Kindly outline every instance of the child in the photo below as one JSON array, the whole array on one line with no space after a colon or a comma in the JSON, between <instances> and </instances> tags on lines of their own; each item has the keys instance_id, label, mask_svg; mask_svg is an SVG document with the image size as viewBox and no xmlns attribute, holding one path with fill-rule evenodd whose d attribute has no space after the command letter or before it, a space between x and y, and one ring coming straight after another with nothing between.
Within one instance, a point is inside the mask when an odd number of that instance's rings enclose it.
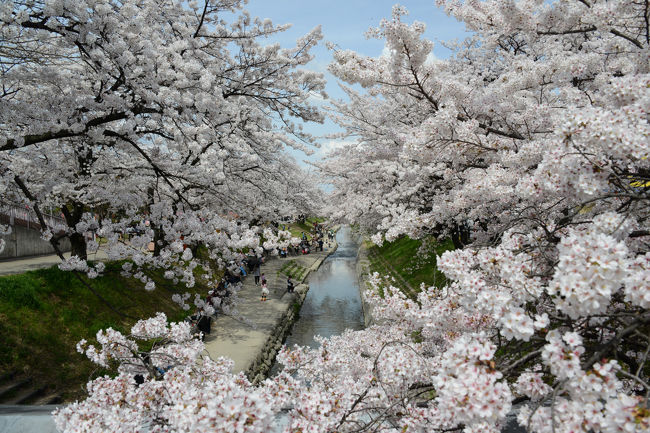
<instances>
[{"instance_id":1,"label":"child","mask_svg":"<svg viewBox=\"0 0 650 433\"><path fill-rule=\"evenodd\" d=\"M262 280L262 286L261 284L262 290L262 292L261 301L265 301L267 300L267 296L269 293L269 289L268 291L266 280Z\"/></svg>"},{"instance_id":2,"label":"child","mask_svg":"<svg viewBox=\"0 0 650 433\"><path fill-rule=\"evenodd\" d=\"M263 285L266 285L267 281L264 273L262 273L261 276L261 281Z\"/></svg>"}]
</instances>

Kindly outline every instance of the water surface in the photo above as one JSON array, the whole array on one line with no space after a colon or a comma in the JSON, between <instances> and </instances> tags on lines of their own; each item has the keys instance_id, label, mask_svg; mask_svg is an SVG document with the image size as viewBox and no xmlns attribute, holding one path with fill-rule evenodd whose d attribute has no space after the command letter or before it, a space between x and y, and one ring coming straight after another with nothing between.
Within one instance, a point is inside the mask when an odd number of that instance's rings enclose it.
<instances>
[{"instance_id":1,"label":"water surface","mask_svg":"<svg viewBox=\"0 0 650 433\"><path fill-rule=\"evenodd\" d=\"M319 346L314 340L314 336L319 335L325 337L342 334L344 330L349 329L359 330L364 326L362 309L356 272L356 260L359 245L348 226L344 226L337 232L336 237L338 247L336 251L326 259L318 270L310 274L308 281L310 288L300 311L300 315L285 343L287 346L298 345L314 347Z\"/></svg>"}]
</instances>

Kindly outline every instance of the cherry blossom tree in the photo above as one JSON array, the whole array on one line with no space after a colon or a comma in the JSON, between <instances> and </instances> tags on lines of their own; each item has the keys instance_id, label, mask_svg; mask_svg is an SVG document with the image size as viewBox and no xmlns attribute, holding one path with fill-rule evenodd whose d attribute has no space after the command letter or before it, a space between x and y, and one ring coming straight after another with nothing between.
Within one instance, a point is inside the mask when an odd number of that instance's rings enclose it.
<instances>
[{"instance_id":1,"label":"cherry blossom tree","mask_svg":"<svg viewBox=\"0 0 650 433\"><path fill-rule=\"evenodd\" d=\"M42 208L60 209L65 217L65 227L43 227L44 237L56 245L61 235L70 238L74 263L66 267L84 270L87 250L97 250L96 243L87 243L86 233L91 229L109 241L106 248L111 258L134 258L138 264L167 265L180 258L179 239L186 245L205 244L216 257L254 244L254 233L246 233L249 221L275 219L281 214L309 212L315 190L297 164L282 151L287 147L305 149L314 140L300 129L301 122L322 121L322 116L309 101L310 94L323 92L323 77L302 67L311 60L310 49L322 38L318 27L287 50L264 39L287 28L250 17L242 8L241 0L171 1L3 1L0 18L2 105L0 112L0 167L4 196L30 205L39 213ZM143 234L123 243L121 234L134 223ZM154 237L154 258L142 251Z\"/></svg>"},{"instance_id":2,"label":"cherry blossom tree","mask_svg":"<svg viewBox=\"0 0 650 433\"><path fill-rule=\"evenodd\" d=\"M253 387L242 373L234 376L231 372L233 361L223 358L213 360L202 355L203 343L192 337L189 322L168 324L164 314L160 313L155 317L138 322L127 336L111 329L98 333L99 349L82 341L77 348L100 366L119 365L119 374L114 377L100 377L88 384L89 397L82 402L77 402L55 411L56 425L62 431L229 431L252 432L267 431L272 423L274 414L280 409L283 399L297 383L289 375L282 374L262 388Z\"/></svg>"},{"instance_id":3,"label":"cherry blossom tree","mask_svg":"<svg viewBox=\"0 0 650 433\"><path fill-rule=\"evenodd\" d=\"M650 264L648 207L650 73L648 59L650 8L647 1L564 0L475 1L439 0L438 5L466 24L474 36L454 46L456 55L445 61L431 59L432 42L423 39L424 23L405 23L405 10L400 6L369 35L385 40L389 55L373 58L338 49L330 71L348 84L349 101L334 103L333 115L355 144L338 150L320 167L334 185L332 216L356 223L375 234L376 242L401 236L455 236L458 248L437 259L449 282L445 287L423 287L416 299L407 298L386 279L373 274L366 296L376 322L366 329L322 340L319 348L284 348L278 356L285 373L254 388L242 377L229 374L227 362L202 359L200 342L189 337L187 329L160 316L136 324L130 337L108 330L97 335L101 348L82 348L99 365L119 364L119 376L93 381L89 398L57 413L57 423L65 431L121 428L160 431L213 431L216 427L241 431L268 431L273 413L287 411L287 432L354 431L418 432L427 431L498 432L515 404L518 422L531 432L599 432L650 431L650 362ZM199 224L190 215L180 218L186 225ZM174 210L174 189L164 206ZM282 232L272 242L287 242ZM144 351L136 340L149 342Z\"/></svg>"},{"instance_id":4,"label":"cherry blossom tree","mask_svg":"<svg viewBox=\"0 0 650 433\"><path fill-rule=\"evenodd\" d=\"M648 82L649 10L647 2L591 1L542 2L538 1L438 1L447 12L465 23L474 36L455 46L456 56L444 62L429 58L433 44L422 38L424 23L404 23L405 10L399 7L369 35L385 39L388 55L372 58L337 49L331 71L346 83L363 86L363 92L347 87L349 100L334 104L334 117L355 143L334 153L321 167L335 186L333 216L357 223L374 234L377 242L403 235L453 237L458 248L439 257L437 264L451 282L444 289L425 288L414 303L390 287L383 287L384 300L370 292L380 323L349 348L350 335L329 341L325 351L297 349L284 355L289 366L306 373L318 400L332 404L337 389L354 388L353 396L331 412L308 412L309 397L293 419L296 427L309 425L312 420L349 430L388 426L406 431L422 429L493 431L501 426L512 402L524 402L517 420L531 431L648 431L649 317L650 281L648 231ZM343 367L338 360L356 357L356 367ZM308 374L311 367L323 385Z\"/></svg>"}]
</instances>

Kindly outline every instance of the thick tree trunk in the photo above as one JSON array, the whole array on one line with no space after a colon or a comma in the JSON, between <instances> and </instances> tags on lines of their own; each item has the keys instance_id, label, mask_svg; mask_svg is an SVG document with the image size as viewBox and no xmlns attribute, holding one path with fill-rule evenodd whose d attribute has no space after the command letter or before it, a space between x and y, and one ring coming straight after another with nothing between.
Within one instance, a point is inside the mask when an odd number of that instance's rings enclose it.
<instances>
[{"instance_id":1,"label":"thick tree trunk","mask_svg":"<svg viewBox=\"0 0 650 433\"><path fill-rule=\"evenodd\" d=\"M75 233L69 236L71 247L71 256L78 256L80 259L85 260L87 259L87 247L86 240L83 234Z\"/></svg>"},{"instance_id":2,"label":"thick tree trunk","mask_svg":"<svg viewBox=\"0 0 650 433\"><path fill-rule=\"evenodd\" d=\"M196 257L198 253L199 249L201 245L200 243L196 243L191 245L190 248L192 252L193 257Z\"/></svg>"},{"instance_id":3,"label":"thick tree trunk","mask_svg":"<svg viewBox=\"0 0 650 433\"><path fill-rule=\"evenodd\" d=\"M469 243L470 239L470 230L468 226L463 224L464 225L456 225L453 230L451 238L455 249L461 249L465 247Z\"/></svg>"},{"instance_id":4,"label":"thick tree trunk","mask_svg":"<svg viewBox=\"0 0 650 433\"><path fill-rule=\"evenodd\" d=\"M76 230L76 225L80 222L83 215L84 205L76 202L71 204L72 212L67 205L62 207L62 214L63 212L67 224L70 229ZM80 259L87 260L87 247L86 240L83 233L72 232L69 236L71 247L71 255L78 256Z\"/></svg>"},{"instance_id":5,"label":"thick tree trunk","mask_svg":"<svg viewBox=\"0 0 650 433\"><path fill-rule=\"evenodd\" d=\"M158 257L162 249L166 244L163 230L155 225L156 224L150 223L154 233L153 243L154 245L153 257Z\"/></svg>"}]
</instances>

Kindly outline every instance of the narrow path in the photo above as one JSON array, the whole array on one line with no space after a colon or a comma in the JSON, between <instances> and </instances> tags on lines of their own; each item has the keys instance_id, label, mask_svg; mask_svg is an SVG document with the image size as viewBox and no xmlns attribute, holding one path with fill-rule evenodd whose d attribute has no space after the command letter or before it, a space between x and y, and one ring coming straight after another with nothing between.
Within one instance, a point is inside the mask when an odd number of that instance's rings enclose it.
<instances>
[{"instance_id":1,"label":"narrow path","mask_svg":"<svg viewBox=\"0 0 650 433\"><path fill-rule=\"evenodd\" d=\"M0 275L7 275L18 274L38 269L47 268L61 263L61 259L55 254L50 255L26 257L17 259L4 260L0 261ZM95 253L88 253L88 260L106 260L109 258L103 250L100 250ZM65 252L64 256L67 260L70 256L70 252Z\"/></svg>"},{"instance_id":2,"label":"narrow path","mask_svg":"<svg viewBox=\"0 0 650 433\"><path fill-rule=\"evenodd\" d=\"M283 259L276 257L269 258L261 270L266 276L270 293L266 302L260 301L261 293L261 286L256 286L252 274L246 277L242 288L239 292L239 301L237 308L241 315L253 323L254 327L234 318L221 314L212 325L212 333L205 338L206 351L213 360L221 356L233 359L235 363L234 372L246 371L262 350L271 333L284 313L294 302L294 295L286 293L286 277L279 272L288 261L293 260L299 265L306 269L301 280L293 279L297 290L306 290L306 286L299 289L298 285L306 279L310 272L318 268L324 259L337 248L335 240L329 247L325 243L325 252L313 252L307 255L291 256Z\"/></svg>"}]
</instances>

